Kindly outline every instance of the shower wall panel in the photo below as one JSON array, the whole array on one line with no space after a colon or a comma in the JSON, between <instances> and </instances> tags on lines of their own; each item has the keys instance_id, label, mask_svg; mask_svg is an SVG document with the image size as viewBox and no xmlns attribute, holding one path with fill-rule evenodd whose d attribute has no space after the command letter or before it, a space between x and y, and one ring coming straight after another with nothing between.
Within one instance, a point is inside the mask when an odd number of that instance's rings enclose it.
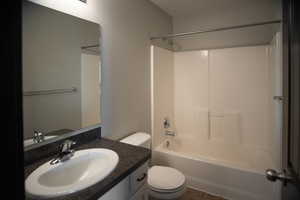
<instances>
[{"instance_id":1,"label":"shower wall panel","mask_svg":"<svg viewBox=\"0 0 300 200\"><path fill-rule=\"evenodd\" d=\"M233 144L242 144L265 149L270 146L270 140L271 134L270 125L270 87L268 51L269 46L253 46L251 47L244 47L220 49L205 51L197 51L179 52L175 53L174 72L174 105L176 129L179 137L198 139L202 141L206 140L211 142Z\"/></svg>"},{"instance_id":2,"label":"shower wall panel","mask_svg":"<svg viewBox=\"0 0 300 200\"><path fill-rule=\"evenodd\" d=\"M169 119L171 126L171 130L174 126L174 66L174 54L173 52L156 46L152 46L152 79L152 113L152 133L155 133L152 138L153 140L153 147L155 147L160 144L161 144L165 137L164 132L163 122L166 117Z\"/></svg>"},{"instance_id":3,"label":"shower wall panel","mask_svg":"<svg viewBox=\"0 0 300 200\"><path fill-rule=\"evenodd\" d=\"M208 96L209 92L208 88L209 80L208 55L208 51L190 51L188 52L179 52L175 53L174 61L174 98L174 105L176 130L179 137L191 138L195 140L199 139L202 140L208 138L208 113L209 101Z\"/></svg>"},{"instance_id":4,"label":"shower wall panel","mask_svg":"<svg viewBox=\"0 0 300 200\"><path fill-rule=\"evenodd\" d=\"M251 47L245 47L221 49L213 50L209 51L209 66L210 72L209 77L210 105L209 109L211 114L210 116L211 126L216 121L224 122L220 131L211 132L211 139L221 140L227 143L235 142L258 147L263 148L270 146L270 131L269 108L270 103L269 98L270 86L269 82L268 55L268 46L255 46ZM216 126L222 126L217 124Z\"/></svg>"}]
</instances>

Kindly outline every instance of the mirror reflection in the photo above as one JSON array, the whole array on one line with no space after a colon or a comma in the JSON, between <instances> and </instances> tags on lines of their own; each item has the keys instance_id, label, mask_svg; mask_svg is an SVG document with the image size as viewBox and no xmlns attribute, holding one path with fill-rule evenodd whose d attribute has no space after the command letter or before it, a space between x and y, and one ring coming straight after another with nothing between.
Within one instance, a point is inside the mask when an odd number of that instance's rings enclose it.
<instances>
[{"instance_id":1,"label":"mirror reflection","mask_svg":"<svg viewBox=\"0 0 300 200\"><path fill-rule=\"evenodd\" d=\"M98 24L91 22L47 8L33 3L24 1L23 4L23 113L24 127L24 145L25 147L51 139L56 138L82 128L100 124L101 120L100 115L100 89L101 77L100 40L100 27Z\"/></svg>"}]
</instances>

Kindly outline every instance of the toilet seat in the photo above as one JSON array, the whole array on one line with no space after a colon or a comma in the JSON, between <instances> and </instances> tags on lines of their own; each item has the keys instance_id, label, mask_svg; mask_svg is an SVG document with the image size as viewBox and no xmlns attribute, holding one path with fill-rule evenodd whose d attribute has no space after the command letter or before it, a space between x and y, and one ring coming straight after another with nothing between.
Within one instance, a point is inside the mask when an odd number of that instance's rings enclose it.
<instances>
[{"instance_id":1,"label":"toilet seat","mask_svg":"<svg viewBox=\"0 0 300 200\"><path fill-rule=\"evenodd\" d=\"M152 166L148 171L148 184L151 190L161 193L170 193L177 192L184 189L185 187L185 176L179 171L175 169L170 167L160 166Z\"/></svg>"}]
</instances>

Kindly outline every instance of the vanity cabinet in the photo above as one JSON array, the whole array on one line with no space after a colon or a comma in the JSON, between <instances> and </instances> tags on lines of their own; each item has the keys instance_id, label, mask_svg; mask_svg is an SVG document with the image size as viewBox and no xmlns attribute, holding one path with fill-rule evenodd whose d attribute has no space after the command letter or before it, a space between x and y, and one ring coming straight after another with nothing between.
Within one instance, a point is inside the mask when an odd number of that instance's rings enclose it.
<instances>
[{"instance_id":1,"label":"vanity cabinet","mask_svg":"<svg viewBox=\"0 0 300 200\"><path fill-rule=\"evenodd\" d=\"M97 200L148 200L147 178L147 174L149 163L147 162L144 164L129 175L123 180L107 192L101 197Z\"/></svg>"}]
</instances>

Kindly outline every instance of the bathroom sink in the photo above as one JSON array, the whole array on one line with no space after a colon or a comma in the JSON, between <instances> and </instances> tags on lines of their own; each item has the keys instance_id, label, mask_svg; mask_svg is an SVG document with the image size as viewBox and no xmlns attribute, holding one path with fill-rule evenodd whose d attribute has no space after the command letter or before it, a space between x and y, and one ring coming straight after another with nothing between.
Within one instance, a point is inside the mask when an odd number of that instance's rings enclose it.
<instances>
[{"instance_id":1,"label":"bathroom sink","mask_svg":"<svg viewBox=\"0 0 300 200\"><path fill-rule=\"evenodd\" d=\"M119 159L118 154L111 150L107 149L98 148L96 149L89 149L78 151L76 151L73 157L66 161L55 164L50 164L50 161L42 165L30 174L26 180L25 185L26 191L29 196L44 198L51 198L71 194L86 188L102 180L110 174L115 168L118 163Z\"/></svg>"},{"instance_id":2,"label":"bathroom sink","mask_svg":"<svg viewBox=\"0 0 300 200\"><path fill-rule=\"evenodd\" d=\"M36 144L33 139L28 139L24 141L24 147L34 144ZM51 139L56 137L58 136L45 136L44 140L45 139L46 140Z\"/></svg>"}]
</instances>

